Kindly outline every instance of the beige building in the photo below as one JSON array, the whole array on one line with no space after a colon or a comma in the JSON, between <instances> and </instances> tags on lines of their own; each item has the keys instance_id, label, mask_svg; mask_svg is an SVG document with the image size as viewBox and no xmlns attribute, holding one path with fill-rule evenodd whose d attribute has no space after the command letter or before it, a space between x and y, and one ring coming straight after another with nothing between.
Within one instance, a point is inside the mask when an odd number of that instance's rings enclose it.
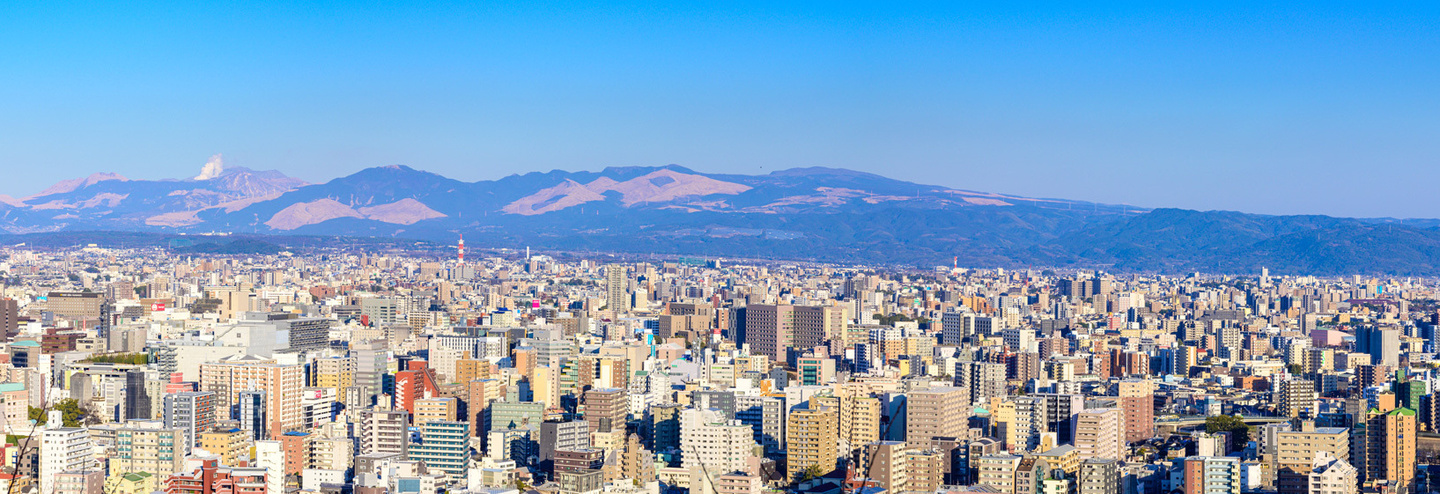
<instances>
[{"instance_id":1,"label":"beige building","mask_svg":"<svg viewBox=\"0 0 1440 494\"><path fill-rule=\"evenodd\" d=\"M1121 410L1117 408L1084 409L1077 414L1075 438L1074 443L1081 461L1096 458L1121 460L1126 449L1121 428L1123 422Z\"/></svg>"},{"instance_id":2,"label":"beige building","mask_svg":"<svg viewBox=\"0 0 1440 494\"><path fill-rule=\"evenodd\" d=\"M722 415L716 410L701 410L690 409L679 412L679 445L682 451L683 467L691 469L702 468L714 475L744 470L750 457L754 455L756 444L753 437L753 429L736 421L725 421Z\"/></svg>"},{"instance_id":3,"label":"beige building","mask_svg":"<svg viewBox=\"0 0 1440 494\"><path fill-rule=\"evenodd\" d=\"M1309 491L1308 482L1317 454L1324 453L1342 461L1348 462L1350 454L1350 434L1347 428L1316 428L1312 421L1304 421L1299 431L1285 431L1276 433L1276 453L1273 458L1272 471L1276 472L1276 488L1280 494L1303 494Z\"/></svg>"},{"instance_id":4,"label":"beige building","mask_svg":"<svg viewBox=\"0 0 1440 494\"><path fill-rule=\"evenodd\" d=\"M116 431L116 453L108 459L109 471L115 474L145 472L160 476L168 476L184 469L185 450L177 451L177 446L181 449L186 442L185 430L180 428L171 429L155 428L126 427Z\"/></svg>"},{"instance_id":5,"label":"beige building","mask_svg":"<svg viewBox=\"0 0 1440 494\"><path fill-rule=\"evenodd\" d=\"M224 358L220 362L201 364L201 390L216 393L216 410L227 410L239 401L240 392L257 390L265 392L266 427L272 437L277 437L285 432L297 430L302 426L301 393L304 383L304 368L300 365L280 365L273 360L250 356Z\"/></svg>"},{"instance_id":6,"label":"beige building","mask_svg":"<svg viewBox=\"0 0 1440 494\"><path fill-rule=\"evenodd\" d=\"M864 457L865 463L861 465L862 471L867 473L869 478L876 482L887 492L902 492L908 489L908 467L906 460L905 452L909 449L903 441L878 441L866 445Z\"/></svg>"},{"instance_id":7,"label":"beige building","mask_svg":"<svg viewBox=\"0 0 1440 494\"><path fill-rule=\"evenodd\" d=\"M1015 476L1022 460L1020 456L1008 455L987 455L975 460L978 473L978 483L996 488L1003 493L1015 493Z\"/></svg>"},{"instance_id":8,"label":"beige building","mask_svg":"<svg viewBox=\"0 0 1440 494\"><path fill-rule=\"evenodd\" d=\"M456 421L458 412L458 399L451 397L420 398L414 401L414 423L418 425L435 421Z\"/></svg>"},{"instance_id":9,"label":"beige building","mask_svg":"<svg viewBox=\"0 0 1440 494\"><path fill-rule=\"evenodd\" d=\"M936 438L961 438L967 433L969 414L966 409L970 398L966 389L957 387L934 387L912 391L907 394L906 411L906 442L916 447L936 445Z\"/></svg>"},{"instance_id":10,"label":"beige building","mask_svg":"<svg viewBox=\"0 0 1440 494\"><path fill-rule=\"evenodd\" d=\"M52 291L47 294L45 308L59 318L74 320L96 319L100 317L102 299L100 292L64 292Z\"/></svg>"},{"instance_id":11,"label":"beige building","mask_svg":"<svg viewBox=\"0 0 1440 494\"><path fill-rule=\"evenodd\" d=\"M793 479L799 478L809 470L818 475L823 475L834 471L837 465L839 440L838 427L838 410L831 408L792 410L789 416L786 433L787 455L787 475Z\"/></svg>"},{"instance_id":12,"label":"beige building","mask_svg":"<svg viewBox=\"0 0 1440 494\"><path fill-rule=\"evenodd\" d=\"M1302 417L1311 418L1315 417L1316 401L1318 397L1313 381L1306 379L1295 378L1290 380L1277 382L1273 395L1277 414L1294 418Z\"/></svg>"},{"instance_id":13,"label":"beige building","mask_svg":"<svg viewBox=\"0 0 1440 494\"><path fill-rule=\"evenodd\" d=\"M245 431L238 429L221 431L207 431L199 433L197 442L200 448L212 454L219 456L222 464L233 466L239 465L239 461L250 461L249 451L250 439Z\"/></svg>"},{"instance_id":14,"label":"beige building","mask_svg":"<svg viewBox=\"0 0 1440 494\"><path fill-rule=\"evenodd\" d=\"M838 411L839 438L841 453L846 454L879 440L879 426L881 418L881 404L879 399L866 396L841 396L821 395L813 397L810 401L810 408L831 407Z\"/></svg>"},{"instance_id":15,"label":"beige building","mask_svg":"<svg viewBox=\"0 0 1440 494\"><path fill-rule=\"evenodd\" d=\"M342 396L346 388L355 385L356 359L349 357L331 357L316 359L312 365L312 381L315 387L322 387L334 389L337 396Z\"/></svg>"}]
</instances>

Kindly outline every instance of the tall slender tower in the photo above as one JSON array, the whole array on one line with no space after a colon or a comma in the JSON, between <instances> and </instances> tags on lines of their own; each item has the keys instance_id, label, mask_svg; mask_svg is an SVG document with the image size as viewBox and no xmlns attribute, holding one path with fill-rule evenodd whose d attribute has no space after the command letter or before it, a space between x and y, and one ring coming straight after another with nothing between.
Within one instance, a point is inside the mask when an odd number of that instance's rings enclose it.
<instances>
[{"instance_id":1,"label":"tall slender tower","mask_svg":"<svg viewBox=\"0 0 1440 494\"><path fill-rule=\"evenodd\" d=\"M463 235L460 235L458 242L457 248L458 256L458 262L463 265L465 261L465 245Z\"/></svg>"}]
</instances>

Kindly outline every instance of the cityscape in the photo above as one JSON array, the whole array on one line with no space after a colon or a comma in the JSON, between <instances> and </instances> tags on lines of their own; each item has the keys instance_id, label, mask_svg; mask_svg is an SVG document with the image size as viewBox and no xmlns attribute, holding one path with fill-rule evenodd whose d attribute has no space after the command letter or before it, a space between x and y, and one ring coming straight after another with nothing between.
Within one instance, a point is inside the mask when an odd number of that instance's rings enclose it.
<instances>
[{"instance_id":1,"label":"cityscape","mask_svg":"<svg viewBox=\"0 0 1440 494\"><path fill-rule=\"evenodd\" d=\"M954 492L1018 493L1431 492L1437 472L1440 367L1432 359L1440 334L1440 282L1408 278L1109 274L1104 272L946 268L901 270L708 258L636 260L469 247L461 240L445 255L341 248L267 255L172 255L159 248L4 249L5 290L0 315L5 331L6 481L14 492L74 493L385 492L569 493Z\"/></svg>"},{"instance_id":2,"label":"cityscape","mask_svg":"<svg viewBox=\"0 0 1440 494\"><path fill-rule=\"evenodd\" d=\"M1440 2L697 2L522 0L475 2L14 2L0 11L0 494L1440 494L1440 52Z\"/></svg>"}]
</instances>

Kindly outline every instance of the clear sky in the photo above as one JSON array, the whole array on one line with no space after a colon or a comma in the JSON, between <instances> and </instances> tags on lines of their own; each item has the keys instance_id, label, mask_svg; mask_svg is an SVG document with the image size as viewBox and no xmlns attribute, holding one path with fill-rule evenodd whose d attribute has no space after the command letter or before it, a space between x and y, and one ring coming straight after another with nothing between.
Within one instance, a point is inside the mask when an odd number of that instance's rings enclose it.
<instances>
[{"instance_id":1,"label":"clear sky","mask_svg":"<svg viewBox=\"0 0 1440 494\"><path fill-rule=\"evenodd\" d=\"M1357 216L1440 217L1440 3L1324 2L1303 8L1254 2L1116 3L1090 7L1013 2L869 3L665 2L588 6L582 3L395 3L146 2L144 11L114 5L7 1L0 15L0 193L25 196L59 180L107 170L135 178L194 177L209 155L223 152L228 163L324 181L371 165L404 164L468 181L538 170L677 164L708 172L761 173L797 166L835 166L958 188L1147 206Z\"/></svg>"}]
</instances>

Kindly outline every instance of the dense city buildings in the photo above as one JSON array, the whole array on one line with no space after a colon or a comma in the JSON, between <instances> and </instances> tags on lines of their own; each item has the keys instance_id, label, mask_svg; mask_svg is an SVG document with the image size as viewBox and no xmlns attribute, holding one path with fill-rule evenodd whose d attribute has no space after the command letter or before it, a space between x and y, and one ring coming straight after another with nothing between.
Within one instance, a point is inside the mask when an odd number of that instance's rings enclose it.
<instances>
[{"instance_id":1,"label":"dense city buildings","mask_svg":"<svg viewBox=\"0 0 1440 494\"><path fill-rule=\"evenodd\" d=\"M496 251L464 259L433 250L371 252L351 247L266 255L173 255L161 250L43 249L1 248L0 326L8 331L0 357L0 395L5 413L5 479L19 492L60 493L509 493L717 493L998 492L1010 494L1419 493L1440 484L1433 434L1440 423L1435 355L1440 338L1440 281L1414 278L1106 274L1092 271L861 268L793 263L593 258Z\"/></svg>"}]
</instances>

